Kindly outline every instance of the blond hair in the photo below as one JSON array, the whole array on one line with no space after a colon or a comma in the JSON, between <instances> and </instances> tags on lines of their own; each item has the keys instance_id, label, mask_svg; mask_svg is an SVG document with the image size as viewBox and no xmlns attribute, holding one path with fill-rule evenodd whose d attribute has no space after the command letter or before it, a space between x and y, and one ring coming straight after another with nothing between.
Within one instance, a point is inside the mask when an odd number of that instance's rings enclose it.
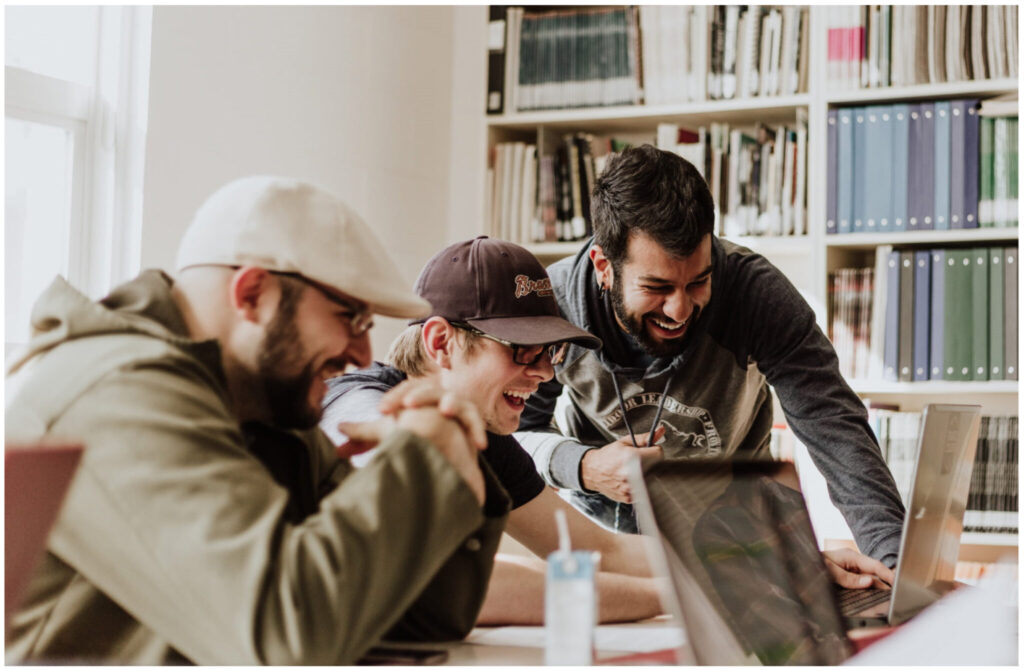
<instances>
[{"instance_id":1,"label":"blond hair","mask_svg":"<svg viewBox=\"0 0 1024 670\"><path fill-rule=\"evenodd\" d=\"M415 324L410 326L397 337L390 347L385 359L386 363L397 369L410 377L422 377L431 372L434 364L428 356L422 341L422 324ZM456 327L456 339L469 356L475 351L479 338L478 334Z\"/></svg>"}]
</instances>

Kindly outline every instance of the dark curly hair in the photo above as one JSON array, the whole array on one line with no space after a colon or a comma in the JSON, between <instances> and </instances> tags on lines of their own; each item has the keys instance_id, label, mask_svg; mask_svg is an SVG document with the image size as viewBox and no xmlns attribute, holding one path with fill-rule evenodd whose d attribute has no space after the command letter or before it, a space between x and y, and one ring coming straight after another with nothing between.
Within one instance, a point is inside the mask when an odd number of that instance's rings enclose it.
<instances>
[{"instance_id":1,"label":"dark curly hair","mask_svg":"<svg viewBox=\"0 0 1024 670\"><path fill-rule=\"evenodd\" d=\"M627 149L609 160L607 167L597 181L592 194L592 211L595 239L614 268L619 268L626 257L629 236L635 230L651 237L673 256L684 257L693 253L703 238L714 230L714 204L705 180L692 164L676 154L645 145Z\"/></svg>"}]
</instances>

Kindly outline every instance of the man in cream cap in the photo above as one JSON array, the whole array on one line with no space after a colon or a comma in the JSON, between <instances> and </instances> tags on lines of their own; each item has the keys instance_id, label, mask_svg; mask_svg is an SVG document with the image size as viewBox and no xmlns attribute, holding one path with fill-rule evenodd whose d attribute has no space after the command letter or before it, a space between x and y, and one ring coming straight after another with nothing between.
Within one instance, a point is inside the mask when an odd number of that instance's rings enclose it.
<instances>
[{"instance_id":1,"label":"man in cream cap","mask_svg":"<svg viewBox=\"0 0 1024 670\"><path fill-rule=\"evenodd\" d=\"M402 410L403 388L383 401L390 421L352 427L363 441L377 441L380 454L370 466L354 472L317 427L326 378L371 361L368 333L374 312L408 319L426 315L430 306L410 290L364 221L334 197L308 184L272 177L250 177L223 186L199 209L180 246L177 279L151 269L95 303L57 277L33 309L34 339L8 370L6 441L24 443L58 439L85 443L84 457L39 566L7 625L7 662L73 661L124 664L352 664L382 637L437 639L462 636L473 626L510 502L477 453L486 444L481 419L473 408L426 386L414 389L418 399L434 398L428 407Z\"/></svg>"}]
</instances>

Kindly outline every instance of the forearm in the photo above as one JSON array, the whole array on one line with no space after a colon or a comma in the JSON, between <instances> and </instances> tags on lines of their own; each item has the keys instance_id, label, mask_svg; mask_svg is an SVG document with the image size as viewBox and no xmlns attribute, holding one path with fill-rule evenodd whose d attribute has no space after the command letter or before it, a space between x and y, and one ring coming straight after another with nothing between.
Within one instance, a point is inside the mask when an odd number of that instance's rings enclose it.
<instances>
[{"instance_id":1,"label":"forearm","mask_svg":"<svg viewBox=\"0 0 1024 670\"><path fill-rule=\"evenodd\" d=\"M499 555L496 560L492 577L477 625L542 625L544 621L544 595L546 563L539 559L505 555ZM603 572L599 572L596 578L599 607L599 619L601 623L633 621L658 615L663 612L655 579Z\"/></svg>"}]
</instances>

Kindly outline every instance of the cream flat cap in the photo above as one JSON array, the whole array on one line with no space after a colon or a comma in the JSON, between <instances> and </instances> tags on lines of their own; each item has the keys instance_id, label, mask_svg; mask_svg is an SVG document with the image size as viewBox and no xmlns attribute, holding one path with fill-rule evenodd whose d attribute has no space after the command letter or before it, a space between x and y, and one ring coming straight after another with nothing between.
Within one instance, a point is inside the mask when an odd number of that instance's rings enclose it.
<instances>
[{"instance_id":1,"label":"cream flat cap","mask_svg":"<svg viewBox=\"0 0 1024 670\"><path fill-rule=\"evenodd\" d=\"M296 273L368 303L375 313L400 318L418 318L429 314L430 304L416 295L380 242L360 216L331 194L313 185L292 179L268 176L251 176L232 181L214 193L200 206L180 245L176 264L179 271L197 265L257 266L271 271Z\"/></svg>"}]
</instances>

